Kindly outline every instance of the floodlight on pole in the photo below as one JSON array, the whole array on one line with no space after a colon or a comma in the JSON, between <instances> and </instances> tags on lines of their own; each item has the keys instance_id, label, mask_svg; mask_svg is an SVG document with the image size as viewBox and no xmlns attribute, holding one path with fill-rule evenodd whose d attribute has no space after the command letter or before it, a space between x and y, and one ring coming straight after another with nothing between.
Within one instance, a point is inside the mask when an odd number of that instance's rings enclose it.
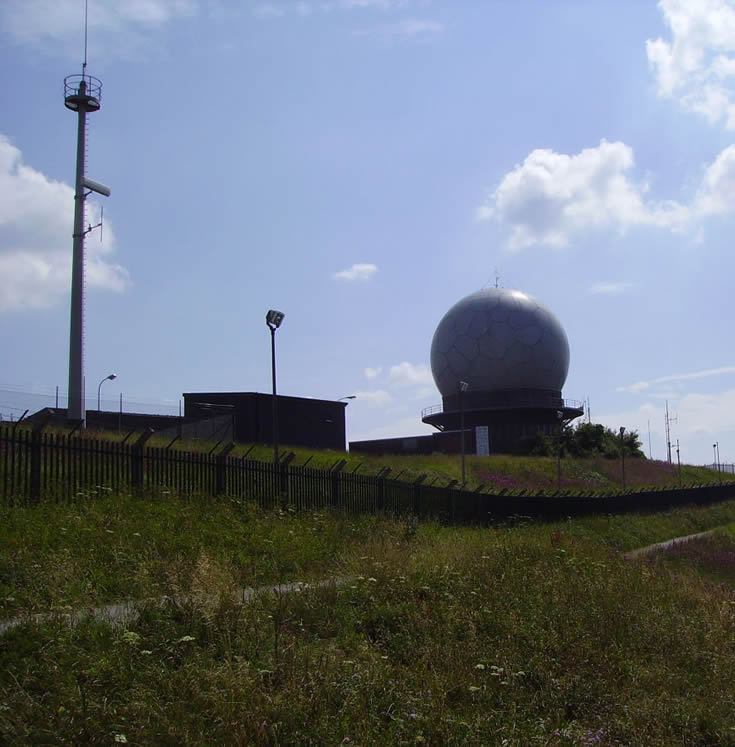
<instances>
[{"instance_id":1,"label":"floodlight on pole","mask_svg":"<svg viewBox=\"0 0 735 747\"><path fill-rule=\"evenodd\" d=\"M100 412L101 410L101 387L104 382L108 380L114 380L118 377L116 373L112 373L107 376L103 378L100 382L98 386L98 403L97 411Z\"/></svg>"},{"instance_id":2,"label":"floodlight on pole","mask_svg":"<svg viewBox=\"0 0 735 747\"><path fill-rule=\"evenodd\" d=\"M624 443L624 439L625 427L621 426L619 431L620 435L621 460L622 482L622 487L624 491L626 485L625 466Z\"/></svg>"},{"instance_id":3,"label":"floodlight on pole","mask_svg":"<svg viewBox=\"0 0 735 747\"><path fill-rule=\"evenodd\" d=\"M278 433L277 410L276 358L275 347L275 333L282 323L285 316L283 312L271 309L266 313L266 323L270 330L271 336L271 356L272 378L272 421L273 441L274 465L277 465L279 461L278 450Z\"/></svg>"},{"instance_id":4,"label":"floodlight on pole","mask_svg":"<svg viewBox=\"0 0 735 747\"><path fill-rule=\"evenodd\" d=\"M559 425L557 436L557 491L560 492L561 488L561 464L562 442L564 423L564 412L560 410L557 410L556 414Z\"/></svg>"},{"instance_id":5,"label":"floodlight on pole","mask_svg":"<svg viewBox=\"0 0 735 747\"><path fill-rule=\"evenodd\" d=\"M468 381L459 381L460 419L461 459L462 485L463 488L466 482L465 459L465 428L464 419L465 411L464 396L469 387Z\"/></svg>"}]
</instances>

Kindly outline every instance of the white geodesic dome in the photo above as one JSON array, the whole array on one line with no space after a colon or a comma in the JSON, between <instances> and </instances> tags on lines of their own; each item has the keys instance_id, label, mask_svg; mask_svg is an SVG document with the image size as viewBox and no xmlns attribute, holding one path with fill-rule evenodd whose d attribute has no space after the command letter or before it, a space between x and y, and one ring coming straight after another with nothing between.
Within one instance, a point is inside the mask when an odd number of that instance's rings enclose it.
<instances>
[{"instance_id":1,"label":"white geodesic dome","mask_svg":"<svg viewBox=\"0 0 735 747\"><path fill-rule=\"evenodd\" d=\"M436 385L443 396L458 394L460 380L469 383L468 392L478 393L525 389L561 391L567 377L569 362L569 345L563 328L551 311L531 296L518 290L491 288L471 294L459 301L444 316L436 329L431 346L431 368Z\"/></svg>"}]
</instances>

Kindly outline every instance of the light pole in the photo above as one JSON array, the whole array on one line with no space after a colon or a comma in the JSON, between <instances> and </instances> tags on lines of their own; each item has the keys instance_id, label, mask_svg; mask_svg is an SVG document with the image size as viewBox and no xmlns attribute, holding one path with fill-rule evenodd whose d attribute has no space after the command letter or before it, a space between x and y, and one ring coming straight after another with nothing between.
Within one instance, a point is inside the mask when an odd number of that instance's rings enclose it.
<instances>
[{"instance_id":1,"label":"light pole","mask_svg":"<svg viewBox=\"0 0 735 747\"><path fill-rule=\"evenodd\" d=\"M713 444L713 458L716 469L718 473L718 482L722 483L721 482L721 475L719 461L719 451L718 442Z\"/></svg>"},{"instance_id":2,"label":"light pole","mask_svg":"<svg viewBox=\"0 0 735 747\"><path fill-rule=\"evenodd\" d=\"M624 446L624 435L625 429L622 425L620 428L621 459L622 479L622 487L625 491L626 484L625 469Z\"/></svg>"},{"instance_id":3,"label":"light pole","mask_svg":"<svg viewBox=\"0 0 735 747\"><path fill-rule=\"evenodd\" d=\"M112 373L107 376L103 378L100 382L98 386L98 407L97 409L99 413L101 409L101 387L103 383L107 380L115 380L118 374Z\"/></svg>"},{"instance_id":4,"label":"light pole","mask_svg":"<svg viewBox=\"0 0 735 747\"><path fill-rule=\"evenodd\" d=\"M463 488L466 482L465 461L465 411L464 396L469 386L469 384L465 381L459 381L460 416L461 446L461 462L462 486Z\"/></svg>"},{"instance_id":5,"label":"light pole","mask_svg":"<svg viewBox=\"0 0 735 747\"><path fill-rule=\"evenodd\" d=\"M272 375L272 424L273 438L274 464L278 464L279 459L278 452L277 401L276 370L275 333L280 326L285 316L283 312L271 309L266 313L266 323L270 330L271 336L271 353Z\"/></svg>"},{"instance_id":6,"label":"light pole","mask_svg":"<svg viewBox=\"0 0 735 747\"><path fill-rule=\"evenodd\" d=\"M680 453L679 440L677 437L676 447L677 459L678 469L679 487L683 486L682 485L681 465L680 458Z\"/></svg>"},{"instance_id":7,"label":"light pole","mask_svg":"<svg viewBox=\"0 0 735 747\"><path fill-rule=\"evenodd\" d=\"M560 492L561 488L561 462L562 440L563 428L564 424L563 419L564 415L563 411L557 411L557 417L559 424L559 431L557 435L557 492Z\"/></svg>"}]
</instances>

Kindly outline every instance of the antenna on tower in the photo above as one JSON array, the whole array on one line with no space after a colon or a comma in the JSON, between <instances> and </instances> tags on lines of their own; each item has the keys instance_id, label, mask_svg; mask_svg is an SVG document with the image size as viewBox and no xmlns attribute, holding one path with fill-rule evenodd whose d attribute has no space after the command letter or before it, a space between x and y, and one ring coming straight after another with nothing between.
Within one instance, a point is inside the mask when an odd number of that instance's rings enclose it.
<instances>
[{"instance_id":1,"label":"antenna on tower","mask_svg":"<svg viewBox=\"0 0 735 747\"><path fill-rule=\"evenodd\" d=\"M85 0L85 12L84 35L84 51L83 70L83 74L87 73L86 72L88 55L87 56L88 44L88 0Z\"/></svg>"},{"instance_id":2,"label":"antenna on tower","mask_svg":"<svg viewBox=\"0 0 735 747\"><path fill-rule=\"evenodd\" d=\"M500 276L498 272L497 267L493 267L494 285L496 289L500 287L499 284ZM491 280L488 280L482 287L483 290L488 288L490 286Z\"/></svg>"},{"instance_id":3,"label":"antenna on tower","mask_svg":"<svg viewBox=\"0 0 735 747\"><path fill-rule=\"evenodd\" d=\"M648 423L648 434L649 454L649 460L652 459L651 441L650 420L649 418Z\"/></svg>"},{"instance_id":4,"label":"antenna on tower","mask_svg":"<svg viewBox=\"0 0 735 747\"><path fill-rule=\"evenodd\" d=\"M69 420L83 423L85 419L83 354L84 324L84 275L85 255L84 242L86 234L95 228L102 227L102 221L95 226L88 225L85 231L85 205L87 197L92 191L108 197L111 189L86 177L86 146L87 114L100 110L102 81L87 74L88 24L88 0L85 1L84 44L83 71L81 75L69 75L64 80L65 106L78 114L73 240L69 360L69 379L67 416Z\"/></svg>"},{"instance_id":5,"label":"antenna on tower","mask_svg":"<svg viewBox=\"0 0 735 747\"><path fill-rule=\"evenodd\" d=\"M668 400L665 400L665 430L667 450L667 459L668 463L672 463L671 449L670 426L671 423L678 423L678 416L672 417L669 415Z\"/></svg>"}]
</instances>

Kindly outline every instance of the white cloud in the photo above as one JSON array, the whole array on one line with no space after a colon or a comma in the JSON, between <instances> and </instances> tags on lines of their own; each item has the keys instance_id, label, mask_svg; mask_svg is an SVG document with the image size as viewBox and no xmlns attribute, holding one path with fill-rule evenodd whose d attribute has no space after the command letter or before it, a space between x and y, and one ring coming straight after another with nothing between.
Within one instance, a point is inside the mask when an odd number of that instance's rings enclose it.
<instances>
[{"instance_id":1,"label":"white cloud","mask_svg":"<svg viewBox=\"0 0 735 747\"><path fill-rule=\"evenodd\" d=\"M626 386L622 386L616 387L616 391L621 392L639 393L642 391L646 390L651 386L651 382L644 381L640 381Z\"/></svg>"},{"instance_id":2,"label":"white cloud","mask_svg":"<svg viewBox=\"0 0 735 747\"><path fill-rule=\"evenodd\" d=\"M565 247L574 236L596 229L613 229L622 232L636 226L651 226L675 231L692 230L692 241L701 241L702 236L697 223L708 216L731 214L735 209L735 145L728 146L704 169L701 182L689 205L673 201L658 202L644 199L649 187L644 183L636 183L629 175L634 166L633 149L621 142L609 143L603 139L598 147L585 149L574 155L561 154L547 149L537 149L530 153L523 163L504 176L499 185L477 210L479 219L493 219L510 227L509 249L519 250L537 244ZM601 286L595 292L610 292L626 289Z\"/></svg>"},{"instance_id":3,"label":"white cloud","mask_svg":"<svg viewBox=\"0 0 735 747\"><path fill-rule=\"evenodd\" d=\"M722 367L681 374L676 374L659 377L649 381L642 381L626 386L617 387L615 391L637 393L657 384L666 383L679 382L729 374L735 374L735 366L726 366Z\"/></svg>"},{"instance_id":4,"label":"white cloud","mask_svg":"<svg viewBox=\"0 0 735 747\"><path fill-rule=\"evenodd\" d=\"M365 29L354 32L358 36L379 36L387 39L394 38L398 38L418 40L425 40L436 36L443 32L444 26L439 22L427 19L404 19L397 22L383 25L370 29Z\"/></svg>"},{"instance_id":5,"label":"white cloud","mask_svg":"<svg viewBox=\"0 0 735 747\"><path fill-rule=\"evenodd\" d=\"M735 207L735 145L730 145L722 151L711 165L706 168L703 178L694 203L694 211L700 216L724 214L732 211Z\"/></svg>"},{"instance_id":6,"label":"white cloud","mask_svg":"<svg viewBox=\"0 0 735 747\"><path fill-rule=\"evenodd\" d=\"M416 0L338 0L339 7L347 9L376 9L385 10L402 8L412 4L416 4Z\"/></svg>"},{"instance_id":7,"label":"white cloud","mask_svg":"<svg viewBox=\"0 0 735 747\"><path fill-rule=\"evenodd\" d=\"M129 56L133 48L140 50L141 35L176 19L196 14L200 0L96 0L89 4L88 22L91 44L97 49L104 49L106 57L112 54ZM84 3L79 0L4 0L0 5L0 29L17 42L34 46L45 51L49 50L48 42L60 44L68 51L79 53L84 20ZM110 37L115 37L115 44L110 44ZM126 37L124 43L120 37Z\"/></svg>"},{"instance_id":8,"label":"white cloud","mask_svg":"<svg viewBox=\"0 0 735 747\"><path fill-rule=\"evenodd\" d=\"M350 268L336 272L333 277L336 279L340 279L350 281L365 281L370 279L378 270L377 266L373 264L361 263L353 264Z\"/></svg>"},{"instance_id":9,"label":"white cloud","mask_svg":"<svg viewBox=\"0 0 735 747\"><path fill-rule=\"evenodd\" d=\"M281 7L276 6L271 3L265 3L255 7L253 10L253 14L258 18L277 18L285 15L285 10Z\"/></svg>"},{"instance_id":10,"label":"white cloud","mask_svg":"<svg viewBox=\"0 0 735 747\"><path fill-rule=\"evenodd\" d=\"M405 387L410 386L419 387L423 390L433 383L432 375L427 365L421 364L416 365L405 361L391 367L389 373L389 381L394 385L400 387Z\"/></svg>"},{"instance_id":11,"label":"white cloud","mask_svg":"<svg viewBox=\"0 0 735 747\"><path fill-rule=\"evenodd\" d=\"M566 246L571 235L592 229L614 228L623 231L635 225L653 225L675 229L685 225L690 218L689 209L675 202L645 203L643 197L647 190L646 183L637 184L628 176L634 165L633 148L621 142L610 143L603 139L598 147L585 149L575 155L560 154L548 149L538 149L531 152L523 162L506 175L478 211L478 219L493 218L510 226L512 231L508 247L517 250L540 243L556 246Z\"/></svg>"},{"instance_id":12,"label":"white cloud","mask_svg":"<svg viewBox=\"0 0 735 747\"><path fill-rule=\"evenodd\" d=\"M698 113L714 124L722 121L728 129L735 129L735 105L733 101L732 79L735 74L735 7L730 0L660 0L659 6L672 35L671 42L660 38L646 41L648 60L656 75L659 95L666 98L675 98L685 110Z\"/></svg>"},{"instance_id":13,"label":"white cloud","mask_svg":"<svg viewBox=\"0 0 735 747\"><path fill-rule=\"evenodd\" d=\"M0 135L0 311L51 307L70 290L74 194L72 187L49 179L40 172L23 163L21 151L4 136ZM106 259L114 246L114 234L106 221L104 246L92 237L86 242L86 283L88 287L122 291L127 283L127 271ZM97 205L87 202L87 223L96 224L100 219Z\"/></svg>"},{"instance_id":14,"label":"white cloud","mask_svg":"<svg viewBox=\"0 0 735 747\"><path fill-rule=\"evenodd\" d=\"M366 378L371 379L375 378L382 373L382 365L374 368L366 367L364 371Z\"/></svg>"},{"instance_id":15,"label":"white cloud","mask_svg":"<svg viewBox=\"0 0 735 747\"><path fill-rule=\"evenodd\" d=\"M369 391L356 391L355 393L357 401L366 402L378 407L383 407L391 402L392 400L390 393L384 390L371 390Z\"/></svg>"},{"instance_id":16,"label":"white cloud","mask_svg":"<svg viewBox=\"0 0 735 747\"><path fill-rule=\"evenodd\" d=\"M303 16L311 15L316 12L329 13L336 11L393 11L413 5L425 5L427 0L285 0L278 0L278 2L264 2L255 6L253 12L256 17L263 18L273 18L282 17L292 13Z\"/></svg>"},{"instance_id":17,"label":"white cloud","mask_svg":"<svg viewBox=\"0 0 735 747\"><path fill-rule=\"evenodd\" d=\"M618 295L627 291L635 287L634 283L626 281L621 281L617 282L598 282L594 283L589 287L588 291L590 294L603 295Z\"/></svg>"}]
</instances>

